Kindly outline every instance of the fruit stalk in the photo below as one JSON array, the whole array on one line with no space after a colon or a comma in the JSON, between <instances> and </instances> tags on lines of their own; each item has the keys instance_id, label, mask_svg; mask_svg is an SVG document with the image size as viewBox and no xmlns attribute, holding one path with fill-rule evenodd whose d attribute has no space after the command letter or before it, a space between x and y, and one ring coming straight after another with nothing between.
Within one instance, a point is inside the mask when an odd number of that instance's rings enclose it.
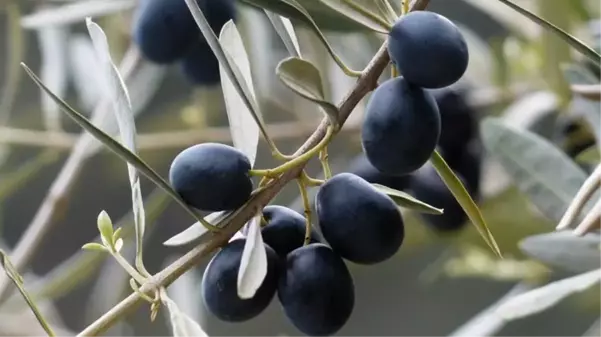
<instances>
[{"instance_id":1,"label":"fruit stalk","mask_svg":"<svg viewBox=\"0 0 601 337\"><path fill-rule=\"evenodd\" d=\"M218 248L226 244L231 237L243 227L245 223L255 215L257 211L267 205L271 200L286 184L300 175L304 168L304 162L300 165L295 166L267 184L263 190L256 194L240 209L233 215L230 221L219 233L215 233L211 240L192 249L186 254L152 277L139 288L141 292L150 295L159 288L168 286L184 273L196 265L200 259L208 255ZM356 84L339 105L339 124L342 126L358 103L362 100L364 96L376 87L378 79L390 61L386 42L384 42L378 51L363 71ZM79 333L78 336L94 336L104 332L138 306L143 298L137 293L132 293L118 304ZM321 142L326 136L327 130L330 124L326 116L315 131L292 156L298 157L308 152ZM427 7L429 0L416 0L411 10L422 10Z\"/></svg>"}]
</instances>

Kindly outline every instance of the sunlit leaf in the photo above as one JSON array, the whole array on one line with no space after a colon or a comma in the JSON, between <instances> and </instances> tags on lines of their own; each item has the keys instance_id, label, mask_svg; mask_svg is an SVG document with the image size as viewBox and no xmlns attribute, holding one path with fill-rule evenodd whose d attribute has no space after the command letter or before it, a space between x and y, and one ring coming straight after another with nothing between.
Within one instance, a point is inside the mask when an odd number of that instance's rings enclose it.
<instances>
[{"instance_id":1,"label":"sunlit leaf","mask_svg":"<svg viewBox=\"0 0 601 337\"><path fill-rule=\"evenodd\" d=\"M103 210L99 214L97 218L97 227L101 236L101 240L102 240L105 246L112 248L113 244L112 237L113 239L113 226L112 221L107 212Z\"/></svg>"},{"instance_id":2,"label":"sunlit leaf","mask_svg":"<svg viewBox=\"0 0 601 337\"><path fill-rule=\"evenodd\" d=\"M200 223L196 222L189 227L165 241L162 245L174 247L186 245L193 243L200 239L204 236L209 233L208 229L201 225ZM232 212L215 212L208 215L203 219L208 222L214 224L218 224Z\"/></svg>"},{"instance_id":3,"label":"sunlit leaf","mask_svg":"<svg viewBox=\"0 0 601 337\"><path fill-rule=\"evenodd\" d=\"M281 16L272 12L265 10L264 12L272 24L276 32L280 37L284 44L288 52L292 56L297 57L301 57L301 54L298 39L295 34L294 29L289 19Z\"/></svg>"},{"instance_id":4,"label":"sunlit leaf","mask_svg":"<svg viewBox=\"0 0 601 337\"><path fill-rule=\"evenodd\" d=\"M251 166L254 166L259 139L260 130L258 125L253 118L253 113L260 114L259 110L252 112L247 108L243 100L240 96L231 80L228 76L224 66L220 62L221 85L223 92L232 139L234 146L245 154L249 159ZM230 60L237 66L240 71L244 81L248 84L248 89L252 100L255 100L255 96L249 60L242 40L235 24L230 20L223 27L220 34L219 41L225 51L231 58ZM259 114L258 118L262 118Z\"/></svg>"},{"instance_id":5,"label":"sunlit leaf","mask_svg":"<svg viewBox=\"0 0 601 337\"><path fill-rule=\"evenodd\" d=\"M321 0L302 0L302 5L304 13L298 11L293 4L284 0L242 0L243 2L256 7L263 8L278 14L289 18L294 21L298 21L310 27L314 25L324 30L345 32L354 31L373 31L384 33L386 32L380 25L368 26L349 17L341 13L322 3ZM364 19L365 23L369 23L369 21ZM298 5L298 1L294 2Z\"/></svg>"},{"instance_id":6,"label":"sunlit leaf","mask_svg":"<svg viewBox=\"0 0 601 337\"><path fill-rule=\"evenodd\" d=\"M261 233L260 222L260 217L254 217L250 222L238 273L237 284L237 288L238 296L242 299L249 299L253 297L263 282L267 274L267 256Z\"/></svg>"},{"instance_id":7,"label":"sunlit leaf","mask_svg":"<svg viewBox=\"0 0 601 337\"><path fill-rule=\"evenodd\" d=\"M555 221L559 221L586 178L586 173L580 168L565 154L546 140L526 130L520 130L507 125L497 118L488 117L481 124L481 135L483 143L492 157L496 159L507 172L521 192L527 195L531 201L536 205L543 215Z\"/></svg>"},{"instance_id":8,"label":"sunlit leaf","mask_svg":"<svg viewBox=\"0 0 601 337\"><path fill-rule=\"evenodd\" d=\"M252 81L248 84L244 76L250 77L250 70L244 73L241 70L237 65L232 55L222 47L218 39L195 0L185 0L192 15L199 29L219 62L222 82L225 77L228 77L236 91L256 123L261 133L270 146L274 153L277 148L267 132L265 124L263 122L258 104L254 98L254 94L252 90ZM241 43L242 48L238 48L238 53L245 48ZM248 57L246 54L245 58L248 63ZM230 19L231 25L235 26ZM223 76L224 73L228 76ZM239 40L239 34L237 36Z\"/></svg>"},{"instance_id":9,"label":"sunlit leaf","mask_svg":"<svg viewBox=\"0 0 601 337\"><path fill-rule=\"evenodd\" d=\"M345 64L336 52L332 48L310 14L307 11L297 0L278 0L274 1L270 0L241 0L250 4L257 5L262 8L268 9L284 16L295 18L307 24L312 31L316 34L336 64L348 74L352 72ZM303 1L303 5L307 5L310 1L314 2L320 0L311 0L309 1ZM384 34L388 31L380 29L377 31ZM327 8L327 6L321 6Z\"/></svg>"},{"instance_id":10,"label":"sunlit leaf","mask_svg":"<svg viewBox=\"0 0 601 337\"><path fill-rule=\"evenodd\" d=\"M498 0L546 29L552 32L582 54L599 66L601 66L601 55L597 53L594 49L588 46L576 38L555 25L549 22L526 9L508 0Z\"/></svg>"},{"instance_id":11,"label":"sunlit leaf","mask_svg":"<svg viewBox=\"0 0 601 337\"><path fill-rule=\"evenodd\" d=\"M601 268L593 271L582 274L551 283L523 294L516 296L499 306L495 311L496 315L505 320L513 320L539 313L555 305L565 298L575 293L584 291L596 284L601 280Z\"/></svg>"},{"instance_id":12,"label":"sunlit leaf","mask_svg":"<svg viewBox=\"0 0 601 337\"><path fill-rule=\"evenodd\" d=\"M104 78L102 85L107 95L111 101L121 136L121 140L124 144L132 153L136 154L137 150L136 145L136 129L134 116L131 102L127 88L117 68L113 62L111 56L107 38L102 28L91 20L91 18L87 18L86 23L96 54L99 67L103 70ZM135 167L127 162L128 173L132 196L132 208L135 220L136 238L136 264L142 267L142 257L143 251L142 247L145 228L145 215L139 175Z\"/></svg>"},{"instance_id":13,"label":"sunlit leaf","mask_svg":"<svg viewBox=\"0 0 601 337\"><path fill-rule=\"evenodd\" d=\"M488 227L484 218L479 208L461 181L440 155L437 150L434 152L430 159L432 165L464 211L483 239L496 255L500 257L502 256L500 249Z\"/></svg>"},{"instance_id":14,"label":"sunlit leaf","mask_svg":"<svg viewBox=\"0 0 601 337\"><path fill-rule=\"evenodd\" d=\"M200 326L200 325L187 315L181 311L175 302L168 297L163 290L161 294L161 299L169 311L170 321L172 328L173 336L176 337L184 336L203 337L208 336Z\"/></svg>"},{"instance_id":15,"label":"sunlit leaf","mask_svg":"<svg viewBox=\"0 0 601 337\"><path fill-rule=\"evenodd\" d=\"M138 171L142 173L155 184L169 194L182 207L205 226L209 228L215 228L204 220L197 211L188 206L182 198L173 189L168 183L141 159L117 141L94 125L86 118L72 108L49 90L33 72L23 62L21 65L27 73L38 86L54 99L65 113L83 128L122 159L135 167Z\"/></svg>"},{"instance_id":16,"label":"sunlit leaf","mask_svg":"<svg viewBox=\"0 0 601 337\"><path fill-rule=\"evenodd\" d=\"M319 1L338 13L366 27L379 32L386 32L391 24L391 22L388 22L386 17L382 16L380 8L378 6L378 1L344 0L321 0Z\"/></svg>"},{"instance_id":17,"label":"sunlit leaf","mask_svg":"<svg viewBox=\"0 0 601 337\"><path fill-rule=\"evenodd\" d=\"M591 233L581 237L575 235L569 231L560 231L530 236L522 240L519 244L521 250L528 255L548 265L560 268L569 271L579 273L590 271L598 268L601 264L601 257L599 249L601 242L599 235Z\"/></svg>"},{"instance_id":18,"label":"sunlit leaf","mask_svg":"<svg viewBox=\"0 0 601 337\"><path fill-rule=\"evenodd\" d=\"M308 61L295 57L291 57L281 61L277 66L276 73L280 80L289 88L300 96L313 102L321 106L333 125L339 126L338 113L338 108L333 104L325 99L324 89L320 72L313 64Z\"/></svg>"},{"instance_id":19,"label":"sunlit leaf","mask_svg":"<svg viewBox=\"0 0 601 337\"><path fill-rule=\"evenodd\" d=\"M407 193L393 189L383 185L377 184L372 184L375 188L391 197L399 207L410 209L418 212L432 214L440 215L444 213L444 209L437 208L415 198Z\"/></svg>"},{"instance_id":20,"label":"sunlit leaf","mask_svg":"<svg viewBox=\"0 0 601 337\"><path fill-rule=\"evenodd\" d=\"M105 0L101 1L91 0L84 0L82 1L73 1L64 5L55 7L45 8L25 16L21 20L21 26L25 28L32 29L42 28L45 29L49 26L58 25L64 25L84 21L86 17L93 16L99 16L111 14L134 8L136 0Z\"/></svg>"},{"instance_id":21,"label":"sunlit leaf","mask_svg":"<svg viewBox=\"0 0 601 337\"><path fill-rule=\"evenodd\" d=\"M67 28L60 26L51 26L43 29L38 29L37 34L40 48L42 64L40 72L42 81L47 84L49 88L59 96L64 96L67 88L68 79L66 45L68 34ZM45 126L47 130L57 131L61 129L61 116L59 107L46 95L42 93L41 102Z\"/></svg>"},{"instance_id":22,"label":"sunlit leaf","mask_svg":"<svg viewBox=\"0 0 601 337\"><path fill-rule=\"evenodd\" d=\"M87 243L82 246L82 249L90 251L96 251L107 252L107 248L103 245L95 242L89 242L91 243Z\"/></svg>"}]
</instances>

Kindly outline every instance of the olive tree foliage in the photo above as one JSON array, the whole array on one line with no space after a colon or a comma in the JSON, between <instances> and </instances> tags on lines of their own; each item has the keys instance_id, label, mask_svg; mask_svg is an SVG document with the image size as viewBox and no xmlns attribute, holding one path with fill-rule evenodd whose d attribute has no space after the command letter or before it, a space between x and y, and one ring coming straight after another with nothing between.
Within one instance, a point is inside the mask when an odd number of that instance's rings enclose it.
<instances>
[{"instance_id":1,"label":"olive tree foliage","mask_svg":"<svg viewBox=\"0 0 601 337\"><path fill-rule=\"evenodd\" d=\"M412 11L428 10L431 1L275 0L239 0L242 15L215 33L195 0L185 0L198 30L219 62L220 87L227 113L231 142L249 158L253 173L263 178L246 203L235 210L204 215L186 203L169 182L138 156L139 149L160 143L137 133L135 120L155 93L167 70L144 59L132 44L117 63L107 34L97 18L110 14L131 11L136 5L136 0L47 3L29 13L22 13L19 0L6 2L11 42L6 89L2 97L0 123L6 124L19 76L24 73L40 88L42 116L47 133L62 134L62 113L78 124L86 132L57 146L72 146L69 156L15 248L1 250L0 261L6 273L0 276L0 314L25 302L47 335L62 333L46 313L49 301L69 291L69 286L85 281L107 256L115 259L127 273L132 292L77 335L99 335L120 322L138 304L148 305L152 321L163 310L167 312L174 336L206 336L195 316L188 314L169 287L198 263L200 258L212 255L237 235L247 239L237 280L237 291L240 298L250 298L259 289L267 273L267 257L261 251L260 212L288 183L300 182L299 204L310 214L306 184L320 180L306 177L305 166L312 157L319 157L326 178L331 175L326 147L338 133L359 129L367 96L386 78L396 75L387 49L387 35L397 18ZM479 123L480 136L487 154L489 182L483 189L488 198L513 184L535 209L558 226L554 230L520 239L520 249L530 260L574 275L536 287L523 280L546 275L523 272L516 287L499 301L455 331L452 336L492 335L508 321L544 311L569 295L599 285L601 202L599 198L601 133L599 67L599 44L593 47L529 9L508 0L498 0L476 7L506 24L509 35L499 50L489 50L472 30L464 29L472 59L466 77L477 76L493 57L502 74L515 72L520 80L533 78L527 59L560 75L546 83L526 82L525 89L500 75L492 94L483 88L470 98L480 105L509 98L512 103L500 116L484 116ZM55 221L56 215L86 161L105 147L126 163L132 203L131 214L116 222L105 210L97 214L98 239L82 244L84 250L39 279L21 276ZM502 263L516 267L521 263L505 257L483 212L437 150L429 161L459 204L490 252L490 270L468 270L504 278ZM149 272L143 262L143 248L153 221L172 200L190 215L190 227L163 243L167 246L186 246L188 251L158 272ZM304 122L323 117L301 146L293 154L283 155L263 114L265 101L282 105L291 100L297 108L291 112ZM1 197L22 186L22 182L56 157L54 152L48 151L5 177ZM38 74L22 62L22 31L26 29L38 31L44 63ZM441 214L441 210L398 190L376 185L406 212ZM563 119L577 120L579 134L590 141L584 150L570 151L571 136L557 137ZM557 65L528 42L541 37L560 37L550 44L570 57ZM67 76L66 60L74 70L73 80L79 83L79 104L87 111L78 112L65 100ZM266 146L282 165L264 170L256 161L258 146ZM273 72L271 55L263 50L274 36L284 45L284 51ZM61 26L84 22L88 33L67 41ZM143 199L140 180L142 175L156 185L156 191ZM2 143L2 153L11 149ZM86 56L89 62L79 65Z\"/></svg>"}]
</instances>

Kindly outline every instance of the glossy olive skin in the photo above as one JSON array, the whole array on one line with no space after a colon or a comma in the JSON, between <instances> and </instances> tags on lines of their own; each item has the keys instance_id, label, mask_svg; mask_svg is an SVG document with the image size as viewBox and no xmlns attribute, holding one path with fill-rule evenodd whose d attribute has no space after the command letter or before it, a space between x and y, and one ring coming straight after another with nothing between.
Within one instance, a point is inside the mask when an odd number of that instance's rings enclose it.
<instances>
[{"instance_id":1,"label":"glossy olive skin","mask_svg":"<svg viewBox=\"0 0 601 337\"><path fill-rule=\"evenodd\" d=\"M398 252L404 239L404 223L400 212L397 206L389 196L377 190L365 180L353 174L347 173L341 173L334 176L321 186L315 198L315 207L322 235L335 252L345 259L355 263L369 265L379 263L388 259Z\"/></svg>"},{"instance_id":2,"label":"glossy olive skin","mask_svg":"<svg viewBox=\"0 0 601 337\"><path fill-rule=\"evenodd\" d=\"M401 76L388 80L378 86L369 98L361 131L361 138L363 150L371 164L382 173L389 175L403 175L408 174L420 168L430 157L437 145L441 131L441 119L437 104L431 93L410 83Z\"/></svg>"},{"instance_id":3,"label":"glossy olive skin","mask_svg":"<svg viewBox=\"0 0 601 337\"><path fill-rule=\"evenodd\" d=\"M253 187L249 172L251 168L250 161L242 152L230 146L217 143L203 143L189 147L178 154L172 162L169 173L169 178L171 185L187 204L200 210L207 211L224 211L236 209L244 204L250 197Z\"/></svg>"},{"instance_id":4,"label":"glossy olive skin","mask_svg":"<svg viewBox=\"0 0 601 337\"><path fill-rule=\"evenodd\" d=\"M457 82L466 72L469 61L469 53L466 41L457 26L444 16L428 11L415 11L402 16L394 23L388 37L388 48L391 59L395 64L402 75L409 81L423 88L433 89L447 87Z\"/></svg>"},{"instance_id":5,"label":"glossy olive skin","mask_svg":"<svg viewBox=\"0 0 601 337\"><path fill-rule=\"evenodd\" d=\"M239 268L246 239L236 239L225 246L212 258L203 275L202 284L202 298L207 309L220 320L228 322L240 322L249 320L257 316L265 310L274 298L277 288L281 264L280 260L274 250L265 244L268 264L267 274L262 284L251 299L241 299L237 292L237 280Z\"/></svg>"},{"instance_id":6,"label":"glossy olive skin","mask_svg":"<svg viewBox=\"0 0 601 337\"><path fill-rule=\"evenodd\" d=\"M355 303L355 293L353 279L345 263L337 254L324 244L314 243L297 249L288 254L278 285L278 297L285 314L292 324L304 334L311 336L325 336L334 334L344 326L352 314Z\"/></svg>"},{"instance_id":7,"label":"glossy olive skin","mask_svg":"<svg viewBox=\"0 0 601 337\"><path fill-rule=\"evenodd\" d=\"M303 245L306 232L306 220L302 215L287 207L276 205L269 205L263 209L263 216L268 223L262 229L262 233L263 241L274 249L280 256L285 258L287 254ZM319 234L312 227L310 243L315 243L320 242Z\"/></svg>"}]
</instances>

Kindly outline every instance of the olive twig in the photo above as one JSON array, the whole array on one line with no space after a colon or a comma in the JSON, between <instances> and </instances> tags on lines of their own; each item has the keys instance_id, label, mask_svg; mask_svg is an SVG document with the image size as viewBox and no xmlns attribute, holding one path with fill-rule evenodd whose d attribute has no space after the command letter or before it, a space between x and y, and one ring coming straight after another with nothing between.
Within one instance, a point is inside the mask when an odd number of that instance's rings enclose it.
<instances>
[{"instance_id":1,"label":"olive twig","mask_svg":"<svg viewBox=\"0 0 601 337\"><path fill-rule=\"evenodd\" d=\"M407 0L401 0L402 4L402 13L405 14L409 12L409 2L411 1Z\"/></svg>"},{"instance_id":2,"label":"olive twig","mask_svg":"<svg viewBox=\"0 0 601 337\"><path fill-rule=\"evenodd\" d=\"M332 175L331 170L329 164L328 156L327 147L325 147L320 151L319 155L319 159L321 163L323 170L324 176L326 180L331 178Z\"/></svg>"},{"instance_id":3,"label":"olive twig","mask_svg":"<svg viewBox=\"0 0 601 337\"><path fill-rule=\"evenodd\" d=\"M251 175L267 177L274 178L279 175L299 165L304 163L321 151L325 147L328 145L334 133L334 128L330 124L327 128L326 133L322 140L315 146L311 149L305 153L273 169L263 170L251 170L250 173Z\"/></svg>"},{"instance_id":4,"label":"olive twig","mask_svg":"<svg viewBox=\"0 0 601 337\"><path fill-rule=\"evenodd\" d=\"M304 181L305 185L311 187L320 186L324 184L325 182L325 180L313 178L309 176L306 172L307 171L303 171L301 174L301 176Z\"/></svg>"}]
</instances>

